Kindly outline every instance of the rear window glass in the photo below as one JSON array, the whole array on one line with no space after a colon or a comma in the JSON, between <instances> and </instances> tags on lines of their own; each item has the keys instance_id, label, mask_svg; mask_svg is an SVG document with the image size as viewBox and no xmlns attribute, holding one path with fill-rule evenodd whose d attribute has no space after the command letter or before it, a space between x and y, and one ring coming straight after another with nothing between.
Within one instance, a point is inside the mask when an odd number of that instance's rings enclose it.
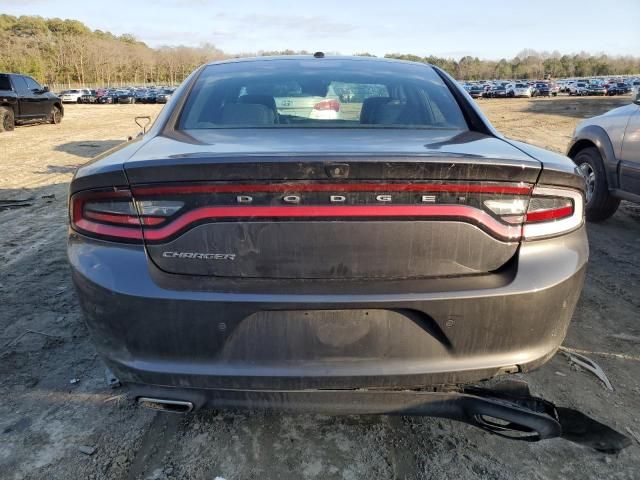
<instances>
[{"instance_id":1,"label":"rear window glass","mask_svg":"<svg viewBox=\"0 0 640 480\"><path fill-rule=\"evenodd\" d=\"M423 128L468 129L465 119L456 101L443 81L431 67L389 62L334 60L269 60L210 65L201 73L187 99L178 124L180 129L325 127L370 128Z\"/></svg>"}]
</instances>

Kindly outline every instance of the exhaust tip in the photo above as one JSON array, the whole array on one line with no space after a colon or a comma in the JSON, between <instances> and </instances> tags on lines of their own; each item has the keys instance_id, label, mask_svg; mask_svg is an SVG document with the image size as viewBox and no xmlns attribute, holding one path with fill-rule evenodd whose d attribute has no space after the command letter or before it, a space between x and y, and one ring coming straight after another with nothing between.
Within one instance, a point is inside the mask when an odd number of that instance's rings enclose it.
<instances>
[{"instance_id":1,"label":"exhaust tip","mask_svg":"<svg viewBox=\"0 0 640 480\"><path fill-rule=\"evenodd\" d=\"M144 397L139 397L137 400L137 404L142 407L158 411L182 414L188 413L192 411L194 407L193 403L189 401L171 400L167 399Z\"/></svg>"}]
</instances>

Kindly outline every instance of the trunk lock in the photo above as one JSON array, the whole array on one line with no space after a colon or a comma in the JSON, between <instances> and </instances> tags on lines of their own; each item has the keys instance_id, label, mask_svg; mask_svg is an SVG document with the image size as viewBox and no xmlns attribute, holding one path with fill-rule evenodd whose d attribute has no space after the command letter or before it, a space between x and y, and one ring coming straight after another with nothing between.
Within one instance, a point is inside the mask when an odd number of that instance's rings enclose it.
<instances>
[{"instance_id":1,"label":"trunk lock","mask_svg":"<svg viewBox=\"0 0 640 480\"><path fill-rule=\"evenodd\" d=\"M349 164L330 164L325 167L325 171L330 178L347 178L349 175Z\"/></svg>"}]
</instances>

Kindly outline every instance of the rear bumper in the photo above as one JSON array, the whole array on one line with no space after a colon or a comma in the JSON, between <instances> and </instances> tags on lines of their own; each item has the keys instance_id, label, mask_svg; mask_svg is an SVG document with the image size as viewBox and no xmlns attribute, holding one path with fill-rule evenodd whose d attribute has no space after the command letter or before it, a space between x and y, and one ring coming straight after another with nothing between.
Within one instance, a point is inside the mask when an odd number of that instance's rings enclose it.
<instances>
[{"instance_id":1,"label":"rear bumper","mask_svg":"<svg viewBox=\"0 0 640 480\"><path fill-rule=\"evenodd\" d=\"M524 243L509 268L485 278L338 284L331 282L260 281L242 282L166 274L149 262L142 246L125 246L89 239L71 232L68 250L74 281L89 330L100 355L119 378L127 383L210 391L235 391L380 388L417 388L439 385L473 383L507 372L532 370L550 358L563 340L582 287L588 250L584 227L568 235L554 239Z\"/></svg>"}]
</instances>

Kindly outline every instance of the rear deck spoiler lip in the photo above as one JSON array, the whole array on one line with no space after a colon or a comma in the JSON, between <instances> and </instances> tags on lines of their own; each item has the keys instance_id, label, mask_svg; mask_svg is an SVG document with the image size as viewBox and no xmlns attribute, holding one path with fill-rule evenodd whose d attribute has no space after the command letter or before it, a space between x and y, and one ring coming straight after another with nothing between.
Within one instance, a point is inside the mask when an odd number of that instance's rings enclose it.
<instances>
[{"instance_id":1,"label":"rear deck spoiler lip","mask_svg":"<svg viewBox=\"0 0 640 480\"><path fill-rule=\"evenodd\" d=\"M162 185L136 186L131 189L133 194L142 196L176 194L268 192L346 192L367 192L371 191L388 192L451 192L529 195L532 191L532 185L525 183L512 184L492 183L428 183L424 182L410 183L382 183L378 182L358 183L317 183L284 182L280 183L253 183L249 184L235 183L176 184Z\"/></svg>"},{"instance_id":2,"label":"rear deck spoiler lip","mask_svg":"<svg viewBox=\"0 0 640 480\"><path fill-rule=\"evenodd\" d=\"M393 181L437 180L442 181L491 181L536 183L542 166L536 159L522 160L446 154L376 155L333 154L329 155L306 154L266 155L204 155L190 155L179 158L164 158L127 161L123 166L131 186L154 183L215 181L260 181L327 180L332 178L330 167L337 164L348 166L348 173L340 178L341 181Z\"/></svg>"}]
</instances>

